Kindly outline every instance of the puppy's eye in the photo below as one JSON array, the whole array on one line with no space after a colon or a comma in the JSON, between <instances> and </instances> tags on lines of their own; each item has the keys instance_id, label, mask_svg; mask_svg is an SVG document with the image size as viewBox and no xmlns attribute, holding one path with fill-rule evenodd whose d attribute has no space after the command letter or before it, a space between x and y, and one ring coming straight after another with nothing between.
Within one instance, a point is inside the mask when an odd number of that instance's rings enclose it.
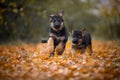
<instances>
[{"instance_id":1,"label":"puppy's eye","mask_svg":"<svg viewBox=\"0 0 120 80\"><path fill-rule=\"evenodd\" d=\"M63 22L64 22L64 20L60 20Z\"/></svg>"},{"instance_id":2,"label":"puppy's eye","mask_svg":"<svg viewBox=\"0 0 120 80\"><path fill-rule=\"evenodd\" d=\"M56 22L56 20L53 20L53 22Z\"/></svg>"},{"instance_id":3,"label":"puppy's eye","mask_svg":"<svg viewBox=\"0 0 120 80\"><path fill-rule=\"evenodd\" d=\"M64 22L64 20L62 19L58 19L59 22Z\"/></svg>"},{"instance_id":4,"label":"puppy's eye","mask_svg":"<svg viewBox=\"0 0 120 80\"><path fill-rule=\"evenodd\" d=\"M60 19L59 20L60 22L64 22L64 20Z\"/></svg>"}]
</instances>

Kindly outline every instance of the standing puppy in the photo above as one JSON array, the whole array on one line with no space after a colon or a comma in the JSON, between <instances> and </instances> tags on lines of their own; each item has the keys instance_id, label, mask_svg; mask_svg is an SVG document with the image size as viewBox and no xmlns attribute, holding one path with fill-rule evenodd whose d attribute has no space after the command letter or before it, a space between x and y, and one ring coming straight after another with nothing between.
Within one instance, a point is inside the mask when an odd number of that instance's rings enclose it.
<instances>
[{"instance_id":1,"label":"standing puppy","mask_svg":"<svg viewBox=\"0 0 120 80\"><path fill-rule=\"evenodd\" d=\"M67 40L68 40L68 34L65 27L63 17L64 13L62 10L62 12L55 14L50 15L50 29L49 38L47 42L47 48L50 53L50 57L54 56L54 53L57 53L58 55L62 55L63 51L64 52Z\"/></svg>"},{"instance_id":2,"label":"standing puppy","mask_svg":"<svg viewBox=\"0 0 120 80\"><path fill-rule=\"evenodd\" d=\"M91 36L89 32L84 29L85 30L79 31L81 30L73 30L72 33L72 54L73 54L77 51L82 52L80 53L84 53L87 47L88 47L88 48L90 51L90 56L92 53L92 47Z\"/></svg>"}]
</instances>

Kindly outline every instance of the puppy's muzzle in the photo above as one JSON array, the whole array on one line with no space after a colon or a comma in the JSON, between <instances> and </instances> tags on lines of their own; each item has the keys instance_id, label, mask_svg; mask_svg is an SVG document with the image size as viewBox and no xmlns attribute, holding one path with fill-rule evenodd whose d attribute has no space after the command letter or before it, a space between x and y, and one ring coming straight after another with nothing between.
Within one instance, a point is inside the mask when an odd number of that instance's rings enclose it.
<instances>
[{"instance_id":1,"label":"puppy's muzzle","mask_svg":"<svg viewBox=\"0 0 120 80\"><path fill-rule=\"evenodd\" d=\"M58 25L54 25L55 30L56 29L58 29L62 26Z\"/></svg>"},{"instance_id":2,"label":"puppy's muzzle","mask_svg":"<svg viewBox=\"0 0 120 80\"><path fill-rule=\"evenodd\" d=\"M59 22L57 20L54 25L55 30L56 29L59 29L61 26Z\"/></svg>"},{"instance_id":3,"label":"puppy's muzzle","mask_svg":"<svg viewBox=\"0 0 120 80\"><path fill-rule=\"evenodd\" d=\"M73 38L72 43L77 44L80 42L75 38Z\"/></svg>"}]
</instances>

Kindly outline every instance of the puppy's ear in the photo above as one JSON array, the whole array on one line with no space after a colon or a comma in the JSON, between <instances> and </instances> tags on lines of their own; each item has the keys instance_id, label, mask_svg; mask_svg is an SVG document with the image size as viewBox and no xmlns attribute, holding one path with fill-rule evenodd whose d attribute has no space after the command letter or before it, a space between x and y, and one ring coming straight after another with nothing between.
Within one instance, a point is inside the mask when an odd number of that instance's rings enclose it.
<instances>
[{"instance_id":1,"label":"puppy's ear","mask_svg":"<svg viewBox=\"0 0 120 80\"><path fill-rule=\"evenodd\" d=\"M84 31L82 30L80 30L81 36L84 37Z\"/></svg>"},{"instance_id":2,"label":"puppy's ear","mask_svg":"<svg viewBox=\"0 0 120 80\"><path fill-rule=\"evenodd\" d=\"M64 11L62 11L58 13L62 18L64 15Z\"/></svg>"},{"instance_id":3,"label":"puppy's ear","mask_svg":"<svg viewBox=\"0 0 120 80\"><path fill-rule=\"evenodd\" d=\"M55 15L53 14L49 15L49 17L51 18Z\"/></svg>"},{"instance_id":4,"label":"puppy's ear","mask_svg":"<svg viewBox=\"0 0 120 80\"><path fill-rule=\"evenodd\" d=\"M84 27L80 30L82 31L86 31L86 27Z\"/></svg>"},{"instance_id":5,"label":"puppy's ear","mask_svg":"<svg viewBox=\"0 0 120 80\"><path fill-rule=\"evenodd\" d=\"M51 22L51 21L54 16L54 14L50 14L52 15L49 15L49 19L50 17L49 21Z\"/></svg>"}]
</instances>

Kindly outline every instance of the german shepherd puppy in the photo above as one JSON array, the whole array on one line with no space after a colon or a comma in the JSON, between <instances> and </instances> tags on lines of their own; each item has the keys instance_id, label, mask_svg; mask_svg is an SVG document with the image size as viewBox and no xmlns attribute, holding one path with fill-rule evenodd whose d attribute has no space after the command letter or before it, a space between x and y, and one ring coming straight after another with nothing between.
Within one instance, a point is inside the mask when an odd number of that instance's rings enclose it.
<instances>
[{"instance_id":1,"label":"german shepherd puppy","mask_svg":"<svg viewBox=\"0 0 120 80\"><path fill-rule=\"evenodd\" d=\"M79 53L84 53L87 47L90 51L90 56L92 53L92 47L91 36L89 32L84 29L83 30L79 31L81 30L73 30L72 33L72 54L73 54L77 51L81 52Z\"/></svg>"},{"instance_id":2,"label":"german shepherd puppy","mask_svg":"<svg viewBox=\"0 0 120 80\"><path fill-rule=\"evenodd\" d=\"M50 51L50 56L48 57L53 57L54 55L55 52L57 55L62 55L65 49L66 43L68 39L68 33L65 27L65 26L63 18L64 12L62 11L59 13L50 15L50 28L49 37L47 43L47 49L49 53Z\"/></svg>"}]
</instances>

